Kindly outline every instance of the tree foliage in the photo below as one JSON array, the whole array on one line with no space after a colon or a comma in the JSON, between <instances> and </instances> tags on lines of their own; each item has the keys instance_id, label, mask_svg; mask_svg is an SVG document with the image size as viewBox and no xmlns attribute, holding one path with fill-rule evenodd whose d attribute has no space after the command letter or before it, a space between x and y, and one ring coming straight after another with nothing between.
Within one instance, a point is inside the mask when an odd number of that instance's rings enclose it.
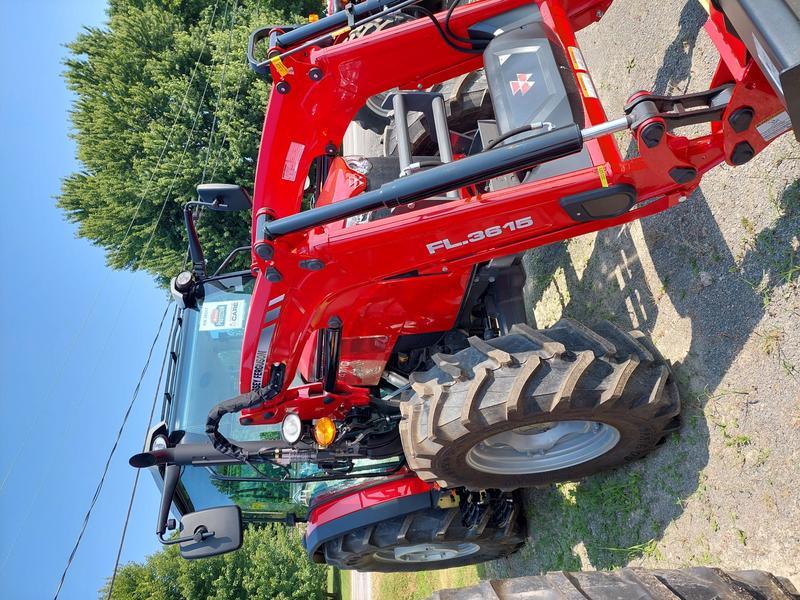
<instances>
[{"instance_id":1,"label":"tree foliage","mask_svg":"<svg viewBox=\"0 0 800 600\"><path fill-rule=\"evenodd\" d=\"M310 12L320 12L320 0L110 0L106 27L85 29L68 47L65 78L76 97L71 116L81 170L64 178L58 203L70 220L78 224L78 235L106 249L108 265L120 269L144 269L163 279L175 273L183 263L187 245L180 206L194 197L196 184L210 181L240 184L251 190L265 108L271 85L255 76L246 63L246 40L252 29L270 24L300 22ZM249 242L249 215L244 213L205 213L198 228L209 265L216 266L231 249Z\"/></svg>"},{"instance_id":2,"label":"tree foliage","mask_svg":"<svg viewBox=\"0 0 800 600\"><path fill-rule=\"evenodd\" d=\"M269 525L262 528L251 527L246 530L242 547L239 551L203 560L187 561L181 558L177 546L169 546L164 550L147 557L143 564L134 562L122 566L118 572L111 600L256 600L260 599L291 600L311 600L325 597L326 581L326 567L311 563L306 557L305 550L301 547L297 531L280 525ZM108 598L109 580L101 593L101 598Z\"/></svg>"}]
</instances>

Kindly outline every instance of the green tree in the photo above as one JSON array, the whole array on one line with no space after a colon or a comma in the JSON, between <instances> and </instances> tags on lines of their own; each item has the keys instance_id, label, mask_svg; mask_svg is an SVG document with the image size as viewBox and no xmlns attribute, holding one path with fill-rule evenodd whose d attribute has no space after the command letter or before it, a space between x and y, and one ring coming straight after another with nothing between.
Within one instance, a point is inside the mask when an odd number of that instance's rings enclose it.
<instances>
[{"instance_id":1,"label":"green tree","mask_svg":"<svg viewBox=\"0 0 800 600\"><path fill-rule=\"evenodd\" d=\"M78 224L78 235L106 249L108 265L120 269L144 269L164 280L181 267L187 246L180 205L194 197L196 184L210 181L236 183L251 189L265 107L271 89L268 82L255 76L245 62L247 36L255 28L270 24L301 22L308 12L321 12L320 0L110 0L106 28L87 28L68 46L65 79L76 96L71 116L81 170L64 178L58 203L70 220ZM198 227L209 265L216 266L229 251L250 241L248 213L205 214Z\"/></svg>"},{"instance_id":2,"label":"green tree","mask_svg":"<svg viewBox=\"0 0 800 600\"><path fill-rule=\"evenodd\" d=\"M298 531L279 525L270 525L260 528L249 527L246 531L242 548L236 552L204 560L188 561L181 559L177 546L170 546L162 551L147 557L144 563L129 563L119 568L111 600L257 600L261 599L300 600L324 598L327 580L325 566L310 563L300 543ZM110 579L100 593L103 599L108 598Z\"/></svg>"}]
</instances>

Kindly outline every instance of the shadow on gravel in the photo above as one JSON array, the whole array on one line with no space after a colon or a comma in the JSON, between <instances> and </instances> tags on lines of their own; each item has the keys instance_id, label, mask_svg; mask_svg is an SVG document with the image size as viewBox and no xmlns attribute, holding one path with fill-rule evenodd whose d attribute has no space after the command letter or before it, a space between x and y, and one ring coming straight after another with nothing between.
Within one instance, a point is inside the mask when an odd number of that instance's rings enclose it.
<instances>
[{"instance_id":1,"label":"shadow on gravel","mask_svg":"<svg viewBox=\"0 0 800 600\"><path fill-rule=\"evenodd\" d=\"M663 287L651 290L628 226L599 232L587 264L579 277L564 242L529 252L524 262L528 273L527 300L534 307L559 272L567 286L557 291L564 315L588 323L606 318L627 329L637 328L651 335L666 296L676 312L675 324L690 332L687 355L673 368L682 394L684 423L681 432L648 457L618 470L579 482L525 491L530 541L514 556L485 565L479 571L482 577L509 577L556 570L582 570L588 561L596 569L614 569L640 558L662 558L657 545L666 528L680 515L689 496L705 494L702 472L708 461L709 430L703 410L711 391L716 389L765 313L774 288L799 277L792 242L800 228L800 182L795 182L777 199L764 198L764 202L774 202L780 217L773 226L753 236L745 248L730 250L700 189L685 203L669 211L641 221L651 266ZM691 75L691 55L706 14L697 2L688 2L681 15L680 32L667 51L654 83L654 93L682 94ZM709 563L710 550L698 544L692 563Z\"/></svg>"}]
</instances>

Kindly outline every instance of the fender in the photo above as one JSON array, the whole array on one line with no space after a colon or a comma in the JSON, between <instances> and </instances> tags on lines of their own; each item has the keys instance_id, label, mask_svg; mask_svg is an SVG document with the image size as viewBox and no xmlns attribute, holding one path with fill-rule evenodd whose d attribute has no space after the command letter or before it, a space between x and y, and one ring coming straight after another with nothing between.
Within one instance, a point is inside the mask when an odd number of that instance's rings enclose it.
<instances>
[{"instance_id":1,"label":"fender","mask_svg":"<svg viewBox=\"0 0 800 600\"><path fill-rule=\"evenodd\" d=\"M372 482L338 493L329 494L322 497L319 504L313 505L308 518L308 526L302 541L312 561L320 563L324 562L323 547L324 543L360 528L434 506L434 489L431 484L424 482L412 473L405 473L376 483Z\"/></svg>"}]
</instances>

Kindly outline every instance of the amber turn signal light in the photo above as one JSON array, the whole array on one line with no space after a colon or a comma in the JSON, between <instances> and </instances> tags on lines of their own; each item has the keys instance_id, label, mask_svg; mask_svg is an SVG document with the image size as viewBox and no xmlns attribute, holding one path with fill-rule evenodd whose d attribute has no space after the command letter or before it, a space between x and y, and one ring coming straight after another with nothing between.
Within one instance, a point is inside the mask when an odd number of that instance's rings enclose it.
<instances>
[{"instance_id":1,"label":"amber turn signal light","mask_svg":"<svg viewBox=\"0 0 800 600\"><path fill-rule=\"evenodd\" d=\"M336 426L333 420L328 417L322 417L315 422L313 430L314 437L319 446L324 448L332 444L336 437L337 433Z\"/></svg>"}]
</instances>

